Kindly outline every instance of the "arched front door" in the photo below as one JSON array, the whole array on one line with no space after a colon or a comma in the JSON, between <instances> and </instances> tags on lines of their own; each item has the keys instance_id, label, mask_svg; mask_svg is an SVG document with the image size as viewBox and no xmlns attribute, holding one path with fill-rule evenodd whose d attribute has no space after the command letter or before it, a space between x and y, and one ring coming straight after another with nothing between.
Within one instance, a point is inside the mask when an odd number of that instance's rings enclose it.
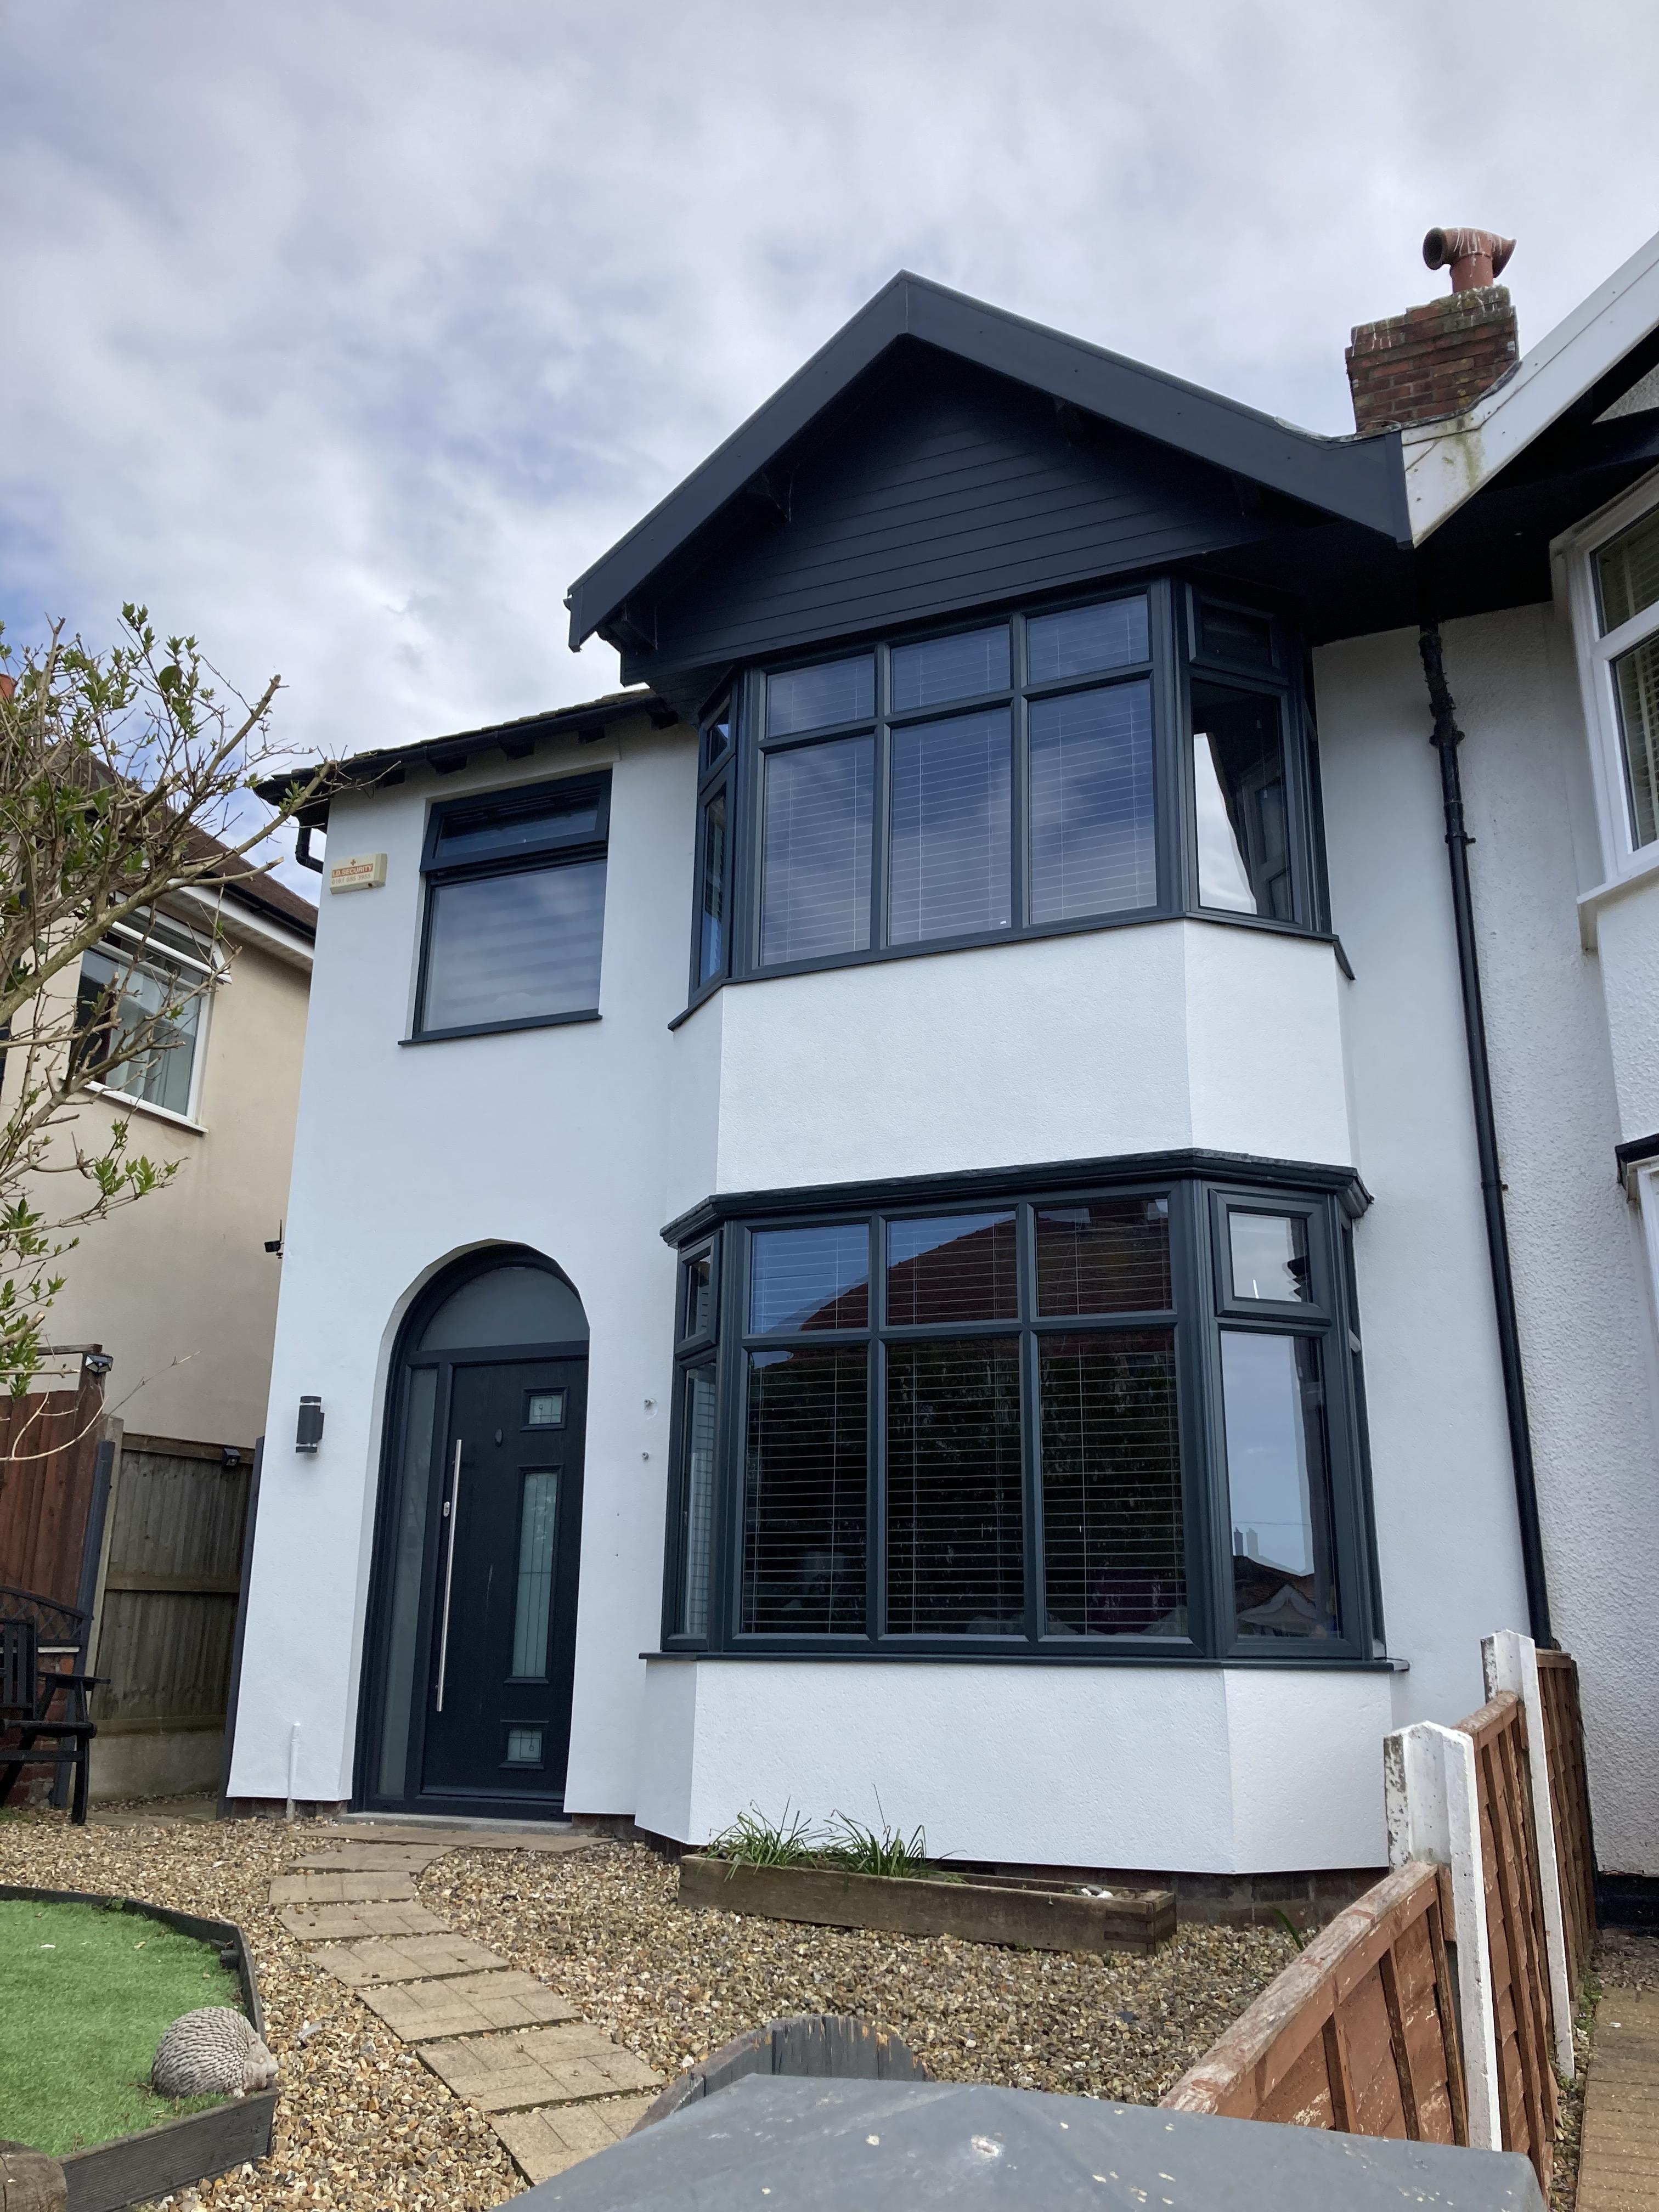
<instances>
[{"instance_id":1,"label":"arched front door","mask_svg":"<svg viewBox=\"0 0 1659 2212\"><path fill-rule=\"evenodd\" d=\"M562 1275L534 1253L495 1249L445 1273L418 1301L404 1328L393 1376L376 1536L356 1799L366 1807L533 1818L562 1810L570 1720L580 1547L587 1328L579 1296Z\"/></svg>"}]
</instances>

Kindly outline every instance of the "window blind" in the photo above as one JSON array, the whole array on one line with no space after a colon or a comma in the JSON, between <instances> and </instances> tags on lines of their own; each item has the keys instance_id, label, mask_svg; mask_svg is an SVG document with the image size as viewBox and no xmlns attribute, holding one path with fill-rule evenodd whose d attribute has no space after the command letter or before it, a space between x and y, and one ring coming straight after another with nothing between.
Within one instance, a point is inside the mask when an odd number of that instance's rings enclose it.
<instances>
[{"instance_id":1,"label":"window blind","mask_svg":"<svg viewBox=\"0 0 1659 2212\"><path fill-rule=\"evenodd\" d=\"M769 963L868 949L871 932L871 867L874 738L861 737L769 754L765 763L761 935L761 958Z\"/></svg>"},{"instance_id":2,"label":"window blind","mask_svg":"<svg viewBox=\"0 0 1659 2212\"><path fill-rule=\"evenodd\" d=\"M889 938L895 943L921 941L1008 926L1011 916L1011 738L1006 708L894 731L892 743Z\"/></svg>"},{"instance_id":3,"label":"window blind","mask_svg":"<svg viewBox=\"0 0 1659 2212\"><path fill-rule=\"evenodd\" d=\"M1018 1318L1018 1301L1016 1218L1012 1212L891 1221L887 1232L886 1317L890 1326L937 1325L959 1322Z\"/></svg>"},{"instance_id":4,"label":"window blind","mask_svg":"<svg viewBox=\"0 0 1659 2212\"><path fill-rule=\"evenodd\" d=\"M1047 1634L1187 1634L1183 1523L1173 1331L1042 1337L1038 1345L1046 1632Z\"/></svg>"},{"instance_id":5,"label":"window blind","mask_svg":"<svg viewBox=\"0 0 1659 2212\"><path fill-rule=\"evenodd\" d=\"M1048 1317L1169 1310L1173 1305L1169 1244L1169 1200L1165 1198L1129 1198L1037 1209L1035 1222L1038 1312Z\"/></svg>"},{"instance_id":6,"label":"window blind","mask_svg":"<svg viewBox=\"0 0 1659 2212\"><path fill-rule=\"evenodd\" d=\"M684 1509L680 1565L681 1595L678 1622L680 1632L695 1638L708 1634L708 1585L713 1519L716 1387L714 1368L705 1367L692 1370L685 1376Z\"/></svg>"},{"instance_id":7,"label":"window blind","mask_svg":"<svg viewBox=\"0 0 1659 2212\"><path fill-rule=\"evenodd\" d=\"M1659 839L1659 639L1650 639L1616 659L1613 668L1623 750L1632 845L1639 848Z\"/></svg>"},{"instance_id":8,"label":"window blind","mask_svg":"<svg viewBox=\"0 0 1659 2212\"><path fill-rule=\"evenodd\" d=\"M868 1352L864 1346L811 1346L752 1353L750 1363L740 1617L747 1632L825 1632L862 1631L867 1609L865 1576L867 1474Z\"/></svg>"},{"instance_id":9,"label":"window blind","mask_svg":"<svg viewBox=\"0 0 1659 2212\"><path fill-rule=\"evenodd\" d=\"M1132 682L1117 687L1033 702L1029 714L1032 921L1041 922L1127 910L1157 902L1154 770L1150 685Z\"/></svg>"},{"instance_id":10,"label":"window blind","mask_svg":"<svg viewBox=\"0 0 1659 2212\"><path fill-rule=\"evenodd\" d=\"M887 1352L886 1433L887 1627L891 1633L1024 1634L1024 1551L1018 1340L1012 1337L890 1344Z\"/></svg>"},{"instance_id":11,"label":"window blind","mask_svg":"<svg viewBox=\"0 0 1659 2212\"><path fill-rule=\"evenodd\" d=\"M606 863L599 859L433 884L422 1026L428 1030L595 1010L599 1005Z\"/></svg>"}]
</instances>

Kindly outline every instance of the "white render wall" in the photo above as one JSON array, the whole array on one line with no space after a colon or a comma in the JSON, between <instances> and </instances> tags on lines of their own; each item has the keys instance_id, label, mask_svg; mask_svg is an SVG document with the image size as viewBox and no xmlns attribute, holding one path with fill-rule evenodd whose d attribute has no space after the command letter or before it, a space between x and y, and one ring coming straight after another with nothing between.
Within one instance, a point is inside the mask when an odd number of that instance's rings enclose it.
<instances>
[{"instance_id":1,"label":"white render wall","mask_svg":"<svg viewBox=\"0 0 1659 2212\"><path fill-rule=\"evenodd\" d=\"M1479 1637L1527 1622L1470 1111L1437 773L1414 637L1404 633L1322 651L1317 673L1333 895L1353 982L1327 945L1216 923L1157 923L730 986L683 1024L696 769L690 734L631 724L602 746L563 744L336 804L331 852L387 852L386 889L323 899L232 1791L282 1798L296 1720L300 1797L348 1797L387 1364L400 1316L433 1271L481 1243L528 1243L560 1264L582 1294L592 1330L586 1498L568 1805L701 1840L751 1801L869 1814L878 1785L888 1816L966 1856L1222 1872L1381 1863L1381 1735L1404 1720L1456 1718L1481 1702ZM708 1194L1192 1146L1358 1166L1376 1200L1356 1233L1388 1646L1409 1673L641 1661L658 1638L674 1269L659 1227ZM1654 1641L1652 1340L1630 1221L1612 1176L1613 1079L1596 960L1580 948L1575 904L1595 857L1574 844L1583 740L1541 610L1449 629L1447 665L1462 707L1488 1004L1558 1628L1583 1664L1599 1836L1606 1863L1652 1869L1654 1735L1626 1651ZM404 1048L414 990L421 841L428 800L612 761L615 776L600 1023ZM291 1451L295 1404L306 1390L324 1397L328 1425L314 1462Z\"/></svg>"},{"instance_id":2,"label":"white render wall","mask_svg":"<svg viewBox=\"0 0 1659 2212\"><path fill-rule=\"evenodd\" d=\"M1620 1126L1609 1018L1628 1065L1655 1030L1659 967L1650 963L1622 1026L1580 934L1577 899L1601 879L1587 749L1569 639L1553 611L1542 605L1445 625L1445 666L1466 738L1461 756L1489 1048L1554 1632L1581 1664L1598 1854L1607 1869L1659 1873L1659 1705L1651 1696L1649 1656L1659 1642L1659 1437L1656 1433L1653 1326L1638 1237L1613 1166ZM1358 1166L1377 1200L1355 1240L1389 1643L1413 1662L1396 1694L1400 1718L1454 1718L1481 1702L1480 1670L1465 1626L1471 1605L1496 1625L1527 1626L1460 1012L1438 772L1414 633L1402 631L1323 649L1315 658L1334 920L1357 975L1346 1006ZM1659 1126L1659 1097L1649 1095L1647 1129Z\"/></svg>"},{"instance_id":3,"label":"white render wall","mask_svg":"<svg viewBox=\"0 0 1659 2212\"><path fill-rule=\"evenodd\" d=\"M707 1843L751 1804L775 1819L787 1803L816 1823L838 1811L873 1824L923 1825L931 1850L971 1859L1215 1874L1371 1867L1386 1863L1381 1741L1393 1725L1389 1675L1369 1672L860 1662L656 1660L648 1662L637 1798L640 1825L688 1842Z\"/></svg>"}]
</instances>

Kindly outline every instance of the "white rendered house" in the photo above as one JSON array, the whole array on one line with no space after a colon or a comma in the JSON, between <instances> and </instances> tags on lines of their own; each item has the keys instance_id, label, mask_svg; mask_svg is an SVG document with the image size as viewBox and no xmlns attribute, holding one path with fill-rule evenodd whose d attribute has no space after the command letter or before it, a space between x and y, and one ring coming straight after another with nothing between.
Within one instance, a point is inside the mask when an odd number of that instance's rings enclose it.
<instances>
[{"instance_id":1,"label":"white rendered house","mask_svg":"<svg viewBox=\"0 0 1659 2212\"><path fill-rule=\"evenodd\" d=\"M1659 1618L1659 417L1644 381L1659 358L1659 243L1517 364L1507 295L1489 283L1355 337L1356 438L1320 439L1081 343L902 276L571 591L572 634L617 643L630 691L584 707L351 759L325 811L328 852L230 1786L233 1797L514 1816L626 1816L664 1837L704 1841L748 1806L886 1816L965 1860L1246 1879L1370 1869L1383 1861L1381 1736L1480 1703L1480 1636L1527 1626L1578 1656L1603 1869L1659 1875L1659 1718L1646 1686ZM1446 325L1486 366L1442 370Z\"/></svg>"}]
</instances>

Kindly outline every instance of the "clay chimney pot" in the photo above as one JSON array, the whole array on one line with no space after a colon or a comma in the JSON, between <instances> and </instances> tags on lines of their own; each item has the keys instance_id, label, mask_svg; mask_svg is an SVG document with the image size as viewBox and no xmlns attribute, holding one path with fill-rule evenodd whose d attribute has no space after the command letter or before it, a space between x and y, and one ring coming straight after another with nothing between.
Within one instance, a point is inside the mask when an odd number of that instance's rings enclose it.
<instances>
[{"instance_id":1,"label":"clay chimney pot","mask_svg":"<svg viewBox=\"0 0 1659 2212\"><path fill-rule=\"evenodd\" d=\"M1515 240L1488 231L1464 228L1452 228L1437 227L1429 230L1423 243L1423 257L1431 270L1450 264L1454 293L1492 286L1514 252Z\"/></svg>"}]
</instances>

